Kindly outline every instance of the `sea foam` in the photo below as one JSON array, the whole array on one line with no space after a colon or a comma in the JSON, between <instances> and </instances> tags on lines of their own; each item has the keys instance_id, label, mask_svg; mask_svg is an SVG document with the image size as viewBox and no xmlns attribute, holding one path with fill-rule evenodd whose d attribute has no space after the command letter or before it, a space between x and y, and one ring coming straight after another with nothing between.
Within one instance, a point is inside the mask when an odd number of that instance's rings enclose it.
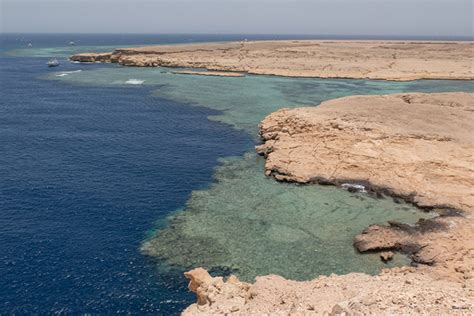
<instances>
[{"instance_id":1,"label":"sea foam","mask_svg":"<svg viewBox=\"0 0 474 316\"><path fill-rule=\"evenodd\" d=\"M59 77L63 77L66 76L70 74L77 73L81 72L83 70L76 70L74 71L65 71L60 73L55 76Z\"/></svg>"},{"instance_id":2,"label":"sea foam","mask_svg":"<svg viewBox=\"0 0 474 316\"><path fill-rule=\"evenodd\" d=\"M126 84L139 85L144 83L144 80L134 79L130 79L125 82Z\"/></svg>"}]
</instances>

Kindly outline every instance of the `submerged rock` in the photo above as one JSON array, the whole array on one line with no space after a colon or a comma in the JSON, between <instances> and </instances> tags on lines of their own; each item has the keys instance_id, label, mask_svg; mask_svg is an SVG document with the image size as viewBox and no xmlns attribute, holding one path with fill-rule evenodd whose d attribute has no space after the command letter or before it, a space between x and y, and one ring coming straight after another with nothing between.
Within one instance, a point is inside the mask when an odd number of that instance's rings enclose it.
<instances>
[{"instance_id":1,"label":"submerged rock","mask_svg":"<svg viewBox=\"0 0 474 316\"><path fill-rule=\"evenodd\" d=\"M393 259L394 253L390 251L386 252L382 252L380 255L380 257L383 262L387 262Z\"/></svg>"}]
</instances>

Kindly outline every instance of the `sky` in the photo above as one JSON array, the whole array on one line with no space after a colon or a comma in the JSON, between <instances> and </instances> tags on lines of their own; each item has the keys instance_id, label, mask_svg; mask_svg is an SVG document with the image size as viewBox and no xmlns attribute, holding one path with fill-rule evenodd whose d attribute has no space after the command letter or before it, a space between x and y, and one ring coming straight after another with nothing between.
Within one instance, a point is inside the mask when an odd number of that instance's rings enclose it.
<instances>
[{"instance_id":1,"label":"sky","mask_svg":"<svg viewBox=\"0 0 474 316\"><path fill-rule=\"evenodd\" d=\"M332 35L446 36L473 36L473 0L282 0L108 0L0 0L0 32L37 33L191 33L248 34L287 34Z\"/></svg>"}]
</instances>

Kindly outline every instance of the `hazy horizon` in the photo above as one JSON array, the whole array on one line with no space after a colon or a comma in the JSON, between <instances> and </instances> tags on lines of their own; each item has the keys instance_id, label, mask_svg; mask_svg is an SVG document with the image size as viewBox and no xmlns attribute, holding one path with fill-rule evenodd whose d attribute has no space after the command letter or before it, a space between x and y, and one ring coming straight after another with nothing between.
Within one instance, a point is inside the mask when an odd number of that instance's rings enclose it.
<instances>
[{"instance_id":1,"label":"hazy horizon","mask_svg":"<svg viewBox=\"0 0 474 316\"><path fill-rule=\"evenodd\" d=\"M270 1L266 0L194 0L158 0L154 1L104 0L95 1L53 0L0 0L1 33L123 34L223 34L327 36L445 37L473 38L473 5L471 0L400 0L396 1L388 0L317 0L313 1L285 0Z\"/></svg>"}]
</instances>

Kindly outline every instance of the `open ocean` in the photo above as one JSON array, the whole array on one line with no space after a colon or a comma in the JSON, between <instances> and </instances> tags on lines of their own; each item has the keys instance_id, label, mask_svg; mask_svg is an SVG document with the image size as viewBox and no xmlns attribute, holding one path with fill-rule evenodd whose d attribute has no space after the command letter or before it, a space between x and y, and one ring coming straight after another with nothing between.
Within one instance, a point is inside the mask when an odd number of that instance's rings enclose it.
<instances>
[{"instance_id":1,"label":"open ocean","mask_svg":"<svg viewBox=\"0 0 474 316\"><path fill-rule=\"evenodd\" d=\"M185 208L192 191L209 190L219 158L232 156L241 157L255 145L255 125L263 117L280 106L317 104L327 98L360 93L384 93L406 91L474 91L472 82L428 81L409 83L371 82L367 81L260 78L256 76L231 81L227 78L170 77L166 70L126 69L106 64L80 65L67 62L65 58L71 52L133 45L199 42L251 39L273 39L277 36L145 35L33 35L9 34L0 37L0 314L177 314L186 306L195 301L194 295L187 291L187 282L182 275L185 267L168 269L140 253L140 245L159 228L166 227L166 217ZM48 57L61 57L59 68L46 68ZM275 194L273 180L258 185L269 189L260 194ZM358 268L329 266L328 271L342 272ZM363 228L371 218L363 218L360 223ZM370 271L380 268L377 260ZM73 39L76 47L67 47ZM407 220L415 216L410 213L405 216ZM339 201L352 199L344 195ZM31 41L33 49L25 48ZM311 276L319 271L307 271Z\"/></svg>"}]
</instances>

